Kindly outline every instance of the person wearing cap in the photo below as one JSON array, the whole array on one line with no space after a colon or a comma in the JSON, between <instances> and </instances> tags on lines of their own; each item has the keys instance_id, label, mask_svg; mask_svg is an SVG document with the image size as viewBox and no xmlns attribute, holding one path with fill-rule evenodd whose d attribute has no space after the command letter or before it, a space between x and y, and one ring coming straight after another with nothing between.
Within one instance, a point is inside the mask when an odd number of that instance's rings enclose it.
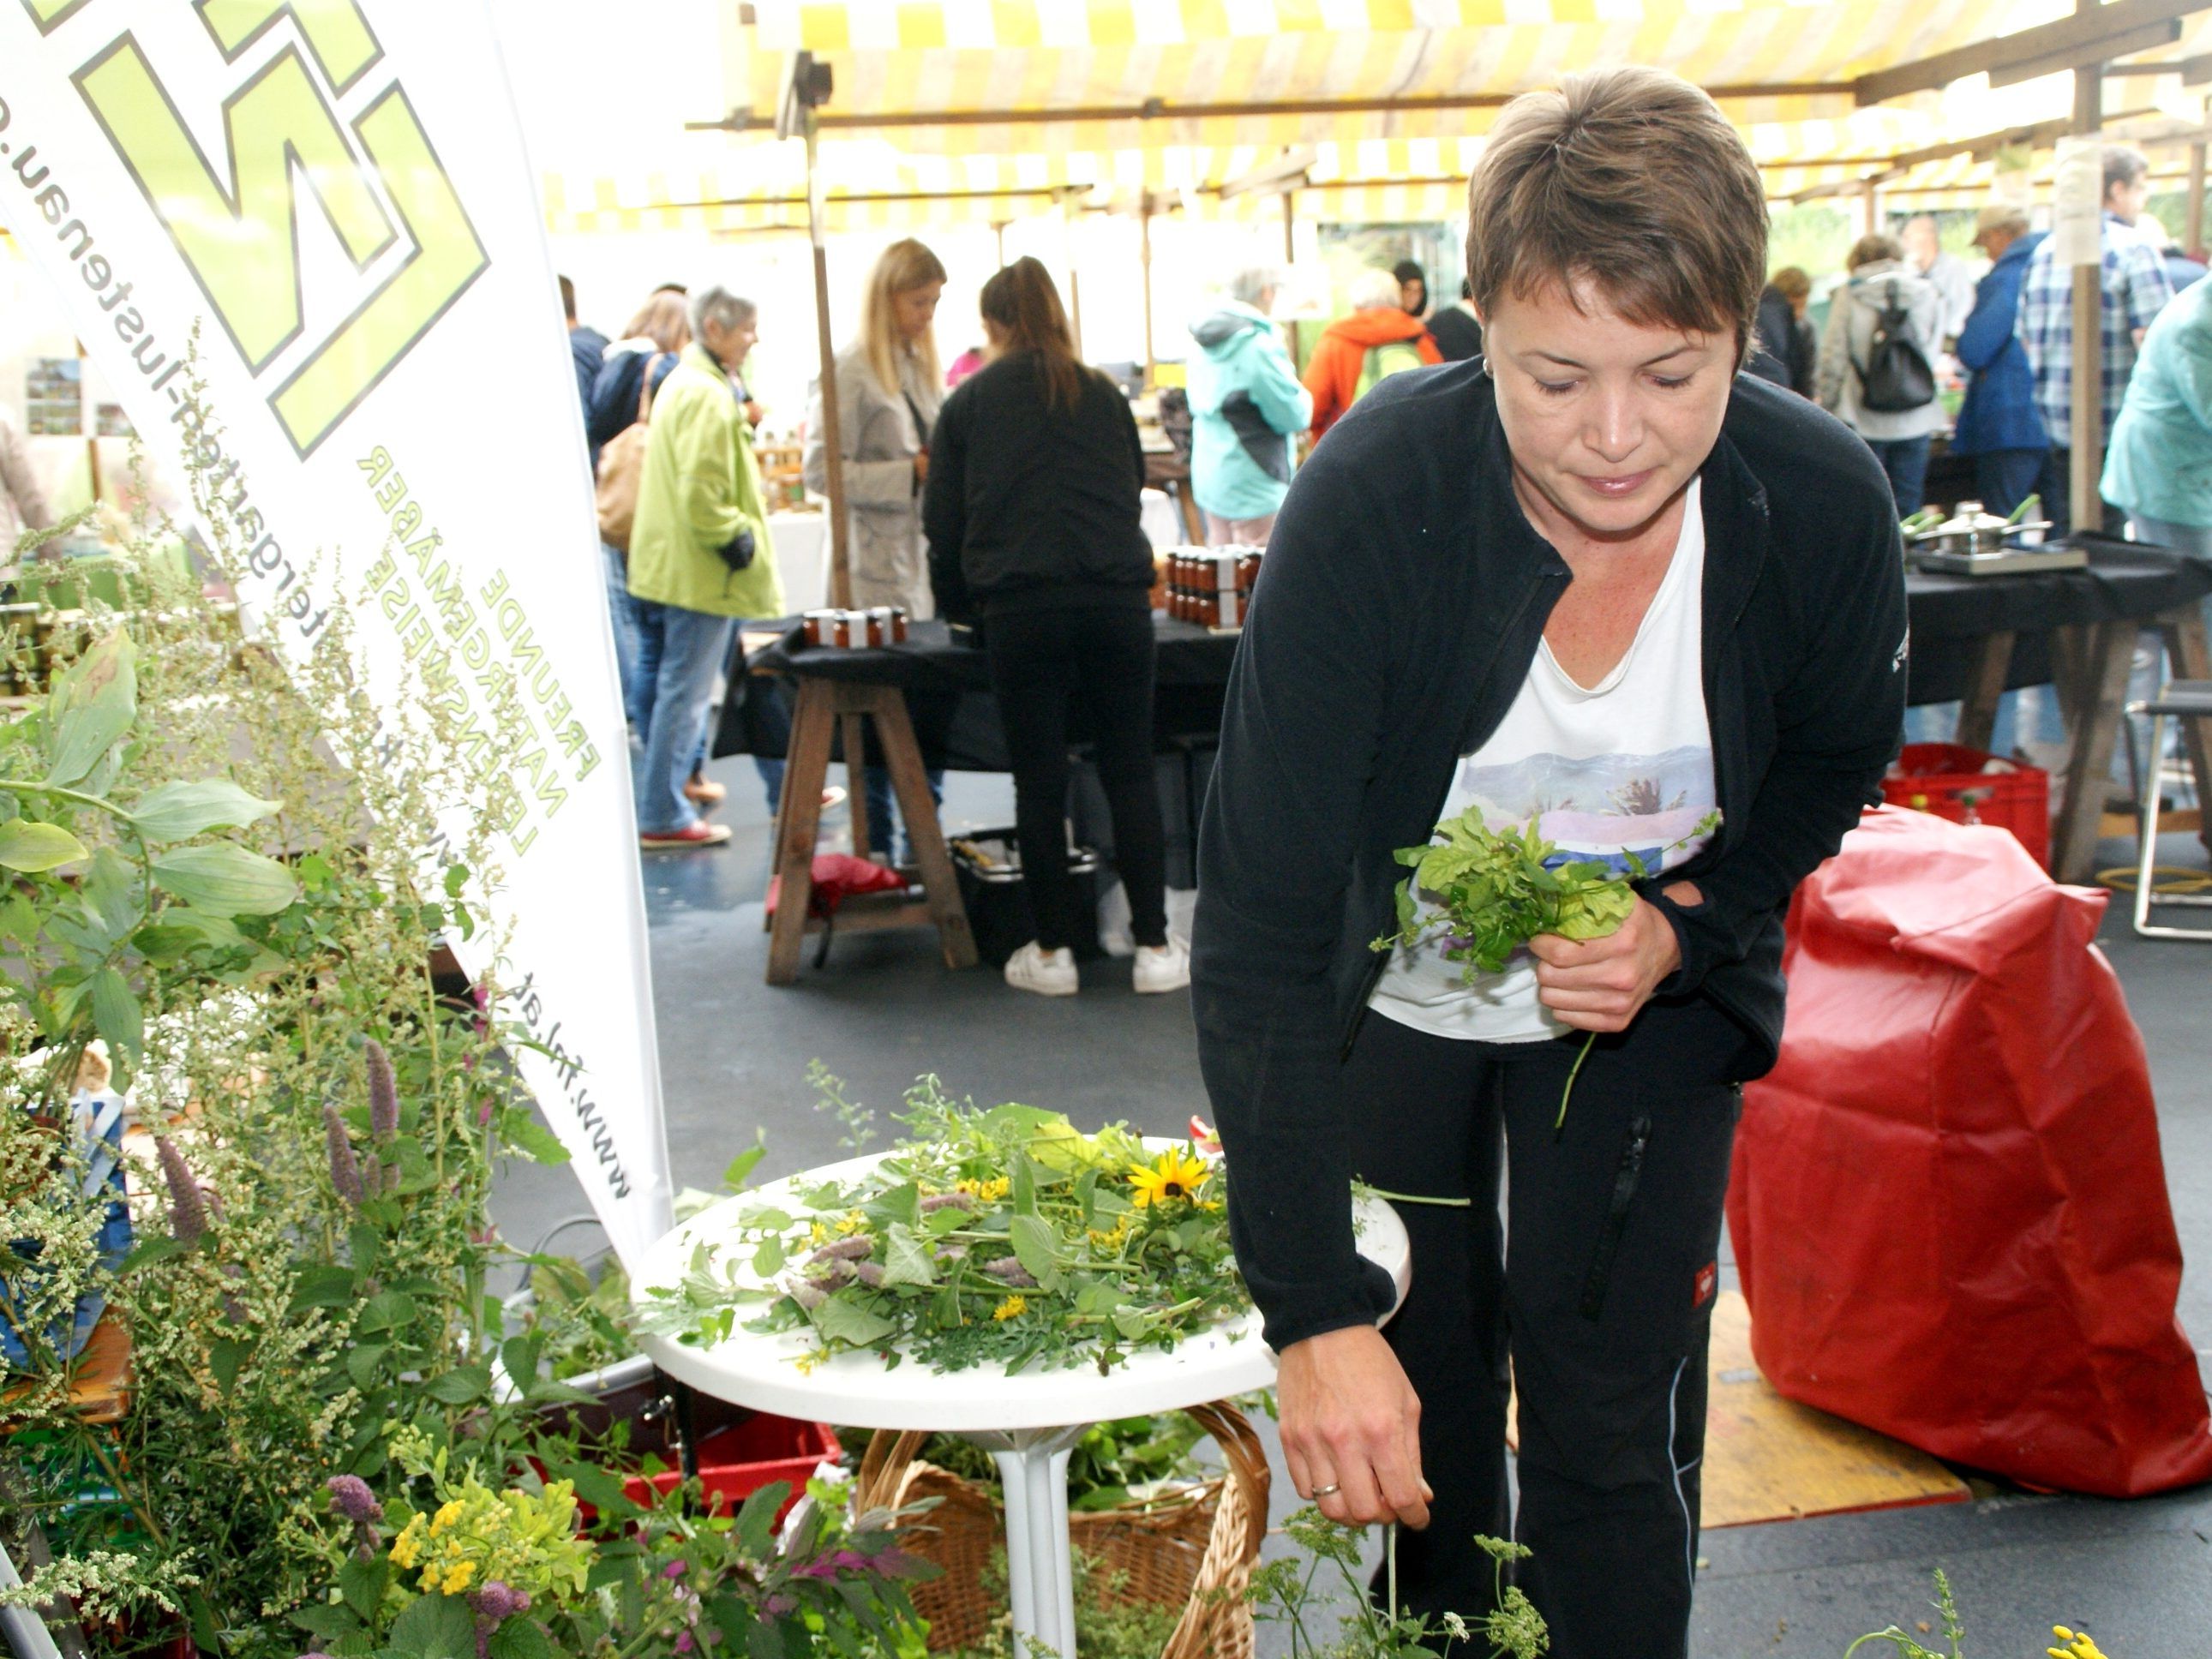
<instances>
[{"instance_id":1,"label":"person wearing cap","mask_svg":"<svg viewBox=\"0 0 2212 1659\"><path fill-rule=\"evenodd\" d=\"M2053 464L2051 439L2037 406L2034 381L2024 349L2015 333L2021 284L2031 257L2046 234L2031 230L2023 208L1994 204L1980 210L1973 242L1993 264L1976 286L1972 307L1958 333L1954 355L1970 376L1951 443L1952 453L1973 457L1977 493L1988 511L2006 517L2028 495L2043 489L2049 505L2046 473Z\"/></svg>"}]
</instances>

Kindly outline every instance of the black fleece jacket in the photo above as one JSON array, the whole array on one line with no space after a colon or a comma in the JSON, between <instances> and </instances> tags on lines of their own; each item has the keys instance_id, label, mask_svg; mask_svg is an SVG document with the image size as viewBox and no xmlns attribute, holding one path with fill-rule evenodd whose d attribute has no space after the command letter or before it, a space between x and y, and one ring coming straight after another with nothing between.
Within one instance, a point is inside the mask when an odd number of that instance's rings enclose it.
<instances>
[{"instance_id":1,"label":"black fleece jacket","mask_svg":"<svg viewBox=\"0 0 2212 1659\"><path fill-rule=\"evenodd\" d=\"M940 612L955 619L1021 611L1096 606L1147 609L1154 568L1151 547L1139 525L1145 459L1133 414L1118 386L1097 371L1084 370L1080 396L1072 408L1051 405L1035 353L1002 356L963 382L945 399L933 432L923 511L933 591Z\"/></svg>"},{"instance_id":2,"label":"black fleece jacket","mask_svg":"<svg viewBox=\"0 0 2212 1659\"><path fill-rule=\"evenodd\" d=\"M1337 425L1299 474L1279 517L1229 686L1219 754L1201 829L1192 982L1202 1067L1232 1176L1229 1217L1238 1261L1275 1347L1376 1317L1390 1304L1387 1278L1356 1256L1346 1193L1356 1152L1334 1096L1337 1073L1384 960L1369 945L1391 926L1396 850L1430 840L1458 762L1493 732L1517 694L1570 571L1517 506L1492 385L1472 362L1409 371L1386 380ZM1899 537L1883 474L1863 443L1818 407L1753 377L1737 376L1720 440L1701 471L1707 549L1703 585L1703 674L1723 826L1708 846L1665 879L1695 881L1705 899L1687 908L1645 891L1677 931L1683 963L1659 993L1703 995L1729 1012L1753 1038L1753 1076L1771 1066L1783 1028L1782 917L1793 887L1838 847L1898 748L1904 700L1906 620Z\"/></svg>"}]
</instances>

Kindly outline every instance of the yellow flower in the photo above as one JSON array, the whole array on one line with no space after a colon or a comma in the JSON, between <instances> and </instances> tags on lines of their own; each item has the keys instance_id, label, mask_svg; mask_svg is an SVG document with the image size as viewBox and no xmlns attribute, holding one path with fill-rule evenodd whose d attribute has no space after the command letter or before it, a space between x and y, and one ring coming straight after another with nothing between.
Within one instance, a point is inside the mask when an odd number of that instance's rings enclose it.
<instances>
[{"instance_id":1,"label":"yellow flower","mask_svg":"<svg viewBox=\"0 0 2212 1659\"><path fill-rule=\"evenodd\" d=\"M451 1566L446 1572L444 1584L446 1595L457 1595L465 1589L474 1572L474 1563L464 1560Z\"/></svg>"},{"instance_id":2,"label":"yellow flower","mask_svg":"<svg viewBox=\"0 0 2212 1659\"><path fill-rule=\"evenodd\" d=\"M1130 1217L1125 1213L1118 1218L1115 1226L1109 1230L1089 1229L1088 1236L1091 1242L1103 1250L1116 1251L1130 1232Z\"/></svg>"},{"instance_id":3,"label":"yellow flower","mask_svg":"<svg viewBox=\"0 0 2212 1659\"><path fill-rule=\"evenodd\" d=\"M795 1357L793 1363L801 1375L810 1375L820 1362L823 1356L817 1352L811 1351Z\"/></svg>"},{"instance_id":4,"label":"yellow flower","mask_svg":"<svg viewBox=\"0 0 2212 1659\"><path fill-rule=\"evenodd\" d=\"M448 1501L440 1508L430 1522L428 1530L433 1536L443 1532L459 1522L465 1510L465 1504L459 1499Z\"/></svg>"},{"instance_id":5,"label":"yellow flower","mask_svg":"<svg viewBox=\"0 0 2212 1659\"><path fill-rule=\"evenodd\" d=\"M838 1236L848 1236L865 1230L867 1224L866 1218L860 1210L848 1211L836 1224L835 1231Z\"/></svg>"},{"instance_id":6,"label":"yellow flower","mask_svg":"<svg viewBox=\"0 0 2212 1659\"><path fill-rule=\"evenodd\" d=\"M1175 1147L1161 1154L1150 1165L1136 1164L1127 1173L1135 1204L1141 1207L1163 1204L1170 1199L1193 1200L1210 1173L1206 1165Z\"/></svg>"},{"instance_id":7,"label":"yellow flower","mask_svg":"<svg viewBox=\"0 0 2212 1659\"><path fill-rule=\"evenodd\" d=\"M821 1222L816 1220L810 1228L808 1243L811 1245L817 1247L830 1241L828 1231Z\"/></svg>"},{"instance_id":8,"label":"yellow flower","mask_svg":"<svg viewBox=\"0 0 2212 1659\"><path fill-rule=\"evenodd\" d=\"M390 1552L390 1559L394 1565L403 1570L412 1568L418 1559L423 1536L423 1517L418 1514L411 1518L401 1533L394 1540Z\"/></svg>"},{"instance_id":9,"label":"yellow flower","mask_svg":"<svg viewBox=\"0 0 2212 1659\"><path fill-rule=\"evenodd\" d=\"M2106 1659L2093 1638L2086 1632L2075 1632L2063 1626L2053 1626L2053 1634L2067 1645L2045 1649L2052 1659Z\"/></svg>"},{"instance_id":10,"label":"yellow flower","mask_svg":"<svg viewBox=\"0 0 2212 1659\"><path fill-rule=\"evenodd\" d=\"M435 1564L424 1567L420 1578L418 1587L426 1593L435 1594L441 1587L441 1570Z\"/></svg>"},{"instance_id":11,"label":"yellow flower","mask_svg":"<svg viewBox=\"0 0 2212 1659\"><path fill-rule=\"evenodd\" d=\"M963 1178L956 1183L956 1190L968 1194L984 1204L992 1203L1006 1196L1010 1190L1010 1179L1006 1177L994 1177L989 1179Z\"/></svg>"},{"instance_id":12,"label":"yellow flower","mask_svg":"<svg viewBox=\"0 0 2212 1659\"><path fill-rule=\"evenodd\" d=\"M1024 1297L1018 1294L1009 1296L1003 1299L994 1310L993 1317L994 1321L1002 1322L1018 1316L1026 1310L1027 1304Z\"/></svg>"}]
</instances>

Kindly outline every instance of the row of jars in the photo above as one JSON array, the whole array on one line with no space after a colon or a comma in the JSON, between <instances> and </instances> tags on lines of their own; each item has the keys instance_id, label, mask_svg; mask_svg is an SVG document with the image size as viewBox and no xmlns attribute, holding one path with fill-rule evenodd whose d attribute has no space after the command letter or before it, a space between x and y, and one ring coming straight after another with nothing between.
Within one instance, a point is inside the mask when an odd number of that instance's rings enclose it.
<instances>
[{"instance_id":1,"label":"row of jars","mask_svg":"<svg viewBox=\"0 0 2212 1659\"><path fill-rule=\"evenodd\" d=\"M1258 574L1261 556L1259 550L1248 548L1212 549L1181 548L1168 554L1167 609L1170 617L1215 628L1241 627Z\"/></svg>"},{"instance_id":2,"label":"row of jars","mask_svg":"<svg viewBox=\"0 0 2212 1659\"><path fill-rule=\"evenodd\" d=\"M801 619L805 640L808 645L847 647L881 647L906 641L909 616L905 606L881 605L860 609L823 608L804 611Z\"/></svg>"}]
</instances>

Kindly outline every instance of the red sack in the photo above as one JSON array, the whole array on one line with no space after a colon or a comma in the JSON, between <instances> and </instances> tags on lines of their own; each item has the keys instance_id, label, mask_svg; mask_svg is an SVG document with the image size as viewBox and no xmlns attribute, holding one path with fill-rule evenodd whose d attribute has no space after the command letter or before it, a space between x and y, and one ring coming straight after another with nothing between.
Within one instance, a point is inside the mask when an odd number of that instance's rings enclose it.
<instances>
[{"instance_id":1,"label":"red sack","mask_svg":"<svg viewBox=\"0 0 2212 1659\"><path fill-rule=\"evenodd\" d=\"M1779 1392L1949 1460L2037 1486L2113 1497L2136 1496L2212 1478L2212 1432L2195 1354L2174 1314L2181 1271L2144 1052L2114 972L2093 942L2108 896L2053 884L2008 833L1887 807L1871 813L1796 895L1784 959L1790 1001L1779 1064L1747 1091L1727 1208L1759 1369Z\"/></svg>"}]
</instances>

